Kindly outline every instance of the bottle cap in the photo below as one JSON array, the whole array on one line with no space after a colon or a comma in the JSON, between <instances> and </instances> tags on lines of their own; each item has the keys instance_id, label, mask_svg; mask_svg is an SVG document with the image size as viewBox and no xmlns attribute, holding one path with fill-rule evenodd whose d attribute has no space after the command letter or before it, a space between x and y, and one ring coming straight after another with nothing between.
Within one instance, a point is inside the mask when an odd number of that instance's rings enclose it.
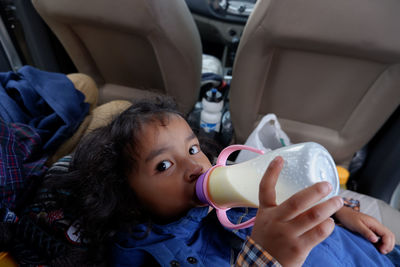
<instances>
[{"instance_id":1,"label":"bottle cap","mask_svg":"<svg viewBox=\"0 0 400 267\"><path fill-rule=\"evenodd\" d=\"M196 182L196 194L200 202L204 204L209 204L207 200L207 198L204 191L203 185L205 177L207 173L208 172L206 172L201 175L200 176Z\"/></svg>"},{"instance_id":2,"label":"bottle cap","mask_svg":"<svg viewBox=\"0 0 400 267\"><path fill-rule=\"evenodd\" d=\"M206 92L205 99L210 102L217 102L215 103L222 101L223 97L222 98L222 93L217 90L216 88L212 88L212 89Z\"/></svg>"}]
</instances>

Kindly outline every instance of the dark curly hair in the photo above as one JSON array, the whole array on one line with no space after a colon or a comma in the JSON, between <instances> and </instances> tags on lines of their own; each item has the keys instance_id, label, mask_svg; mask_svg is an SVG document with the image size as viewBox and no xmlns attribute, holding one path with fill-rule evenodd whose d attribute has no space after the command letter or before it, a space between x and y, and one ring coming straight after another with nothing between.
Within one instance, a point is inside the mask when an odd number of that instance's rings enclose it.
<instances>
[{"instance_id":1,"label":"dark curly hair","mask_svg":"<svg viewBox=\"0 0 400 267\"><path fill-rule=\"evenodd\" d=\"M56 179L52 179L52 188L65 190L70 193L64 201L65 211L76 214L81 223L82 240L87 240L89 257L93 259L101 259L108 248L106 244L111 242L116 231L121 230L129 231L132 225L142 223L147 223L151 229L151 222L149 214L138 204L139 202L128 182L128 176L136 166L141 135L141 130L146 124L156 121L166 125L171 114L182 116L177 110L177 106L172 99L164 97L153 100L144 100L133 105L114 119L109 125L96 129L83 138L75 151L69 172ZM212 158L212 154L207 154L208 149L201 147L208 157Z\"/></svg>"}]
</instances>

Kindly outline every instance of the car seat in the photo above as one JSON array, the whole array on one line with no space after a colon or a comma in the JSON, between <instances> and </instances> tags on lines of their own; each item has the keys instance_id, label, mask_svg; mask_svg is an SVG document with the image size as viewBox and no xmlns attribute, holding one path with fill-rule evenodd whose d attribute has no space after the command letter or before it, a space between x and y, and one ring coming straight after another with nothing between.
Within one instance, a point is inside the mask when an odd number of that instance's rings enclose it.
<instances>
[{"instance_id":1,"label":"car seat","mask_svg":"<svg viewBox=\"0 0 400 267\"><path fill-rule=\"evenodd\" d=\"M319 143L326 147L334 158L337 164L346 166L357 151L369 142L400 104L400 16L400 3L395 0L348 1L344 0L331 1L327 0L268 0L258 1L244 29L234 64L230 92L230 102L231 116L235 131L236 142L243 143L264 115L270 113L276 114L283 129L293 143L312 141ZM381 200L345 189L340 195L360 199L362 211L378 219L395 233L398 245L400 237L400 213Z\"/></svg>"},{"instance_id":2,"label":"car seat","mask_svg":"<svg viewBox=\"0 0 400 267\"><path fill-rule=\"evenodd\" d=\"M400 3L395 0L350 1L342 0L335 1L323 0L270 0L258 1L244 29L234 64L230 92L230 104L232 120L238 142L243 143L264 114L276 113L283 129L294 143L306 141L315 141L325 146L333 156L337 163L346 165L355 153L370 140L400 104L400 16Z\"/></svg>"},{"instance_id":3,"label":"car seat","mask_svg":"<svg viewBox=\"0 0 400 267\"><path fill-rule=\"evenodd\" d=\"M99 87L99 96L100 104L116 99L130 100L150 96L152 92L166 94L174 97L182 112L187 113L193 107L197 99L200 86L202 59L200 36L193 19L184 0L161 1L157 0L118 0L114 1L102 0L32 0L33 5L61 42L79 71L92 77Z\"/></svg>"}]
</instances>

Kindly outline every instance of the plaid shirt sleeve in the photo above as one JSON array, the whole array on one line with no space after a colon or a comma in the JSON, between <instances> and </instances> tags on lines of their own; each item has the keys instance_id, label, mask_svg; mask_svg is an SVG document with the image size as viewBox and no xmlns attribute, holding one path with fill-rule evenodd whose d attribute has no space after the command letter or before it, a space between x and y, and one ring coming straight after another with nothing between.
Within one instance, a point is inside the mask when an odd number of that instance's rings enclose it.
<instances>
[{"instance_id":1,"label":"plaid shirt sleeve","mask_svg":"<svg viewBox=\"0 0 400 267\"><path fill-rule=\"evenodd\" d=\"M235 267L241 267L258 266L279 267L282 265L277 261L266 251L262 247L257 244L248 236L246 242L243 244L242 249L237 258L236 262Z\"/></svg>"},{"instance_id":2,"label":"plaid shirt sleeve","mask_svg":"<svg viewBox=\"0 0 400 267\"><path fill-rule=\"evenodd\" d=\"M45 165L46 157L40 154L41 142L40 137L34 129L28 125L17 123L7 123L0 116L0 208L14 209L16 204L17 197L22 196L29 182L36 177L40 177L47 169Z\"/></svg>"}]
</instances>

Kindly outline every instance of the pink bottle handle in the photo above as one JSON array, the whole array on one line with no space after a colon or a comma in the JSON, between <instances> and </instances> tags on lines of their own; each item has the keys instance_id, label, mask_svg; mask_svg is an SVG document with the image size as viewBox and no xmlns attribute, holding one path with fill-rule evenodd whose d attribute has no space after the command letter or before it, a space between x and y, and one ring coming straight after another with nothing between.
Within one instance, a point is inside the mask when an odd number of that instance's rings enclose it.
<instances>
[{"instance_id":1,"label":"pink bottle handle","mask_svg":"<svg viewBox=\"0 0 400 267\"><path fill-rule=\"evenodd\" d=\"M216 206L210 201L212 205L216 210L217 216L219 220L222 225L228 228L235 229L241 229L253 226L254 225L255 217L252 218L242 223L238 224L233 224L228 218L226 212L230 209L223 209ZM216 165L212 168L219 166L226 166L226 162L230 154L238 150L247 150L255 152L260 154L264 154L264 151L249 146L243 145L231 145L222 150L219 156L218 156ZM207 181L203 184L207 187L209 175L206 176ZM208 192L207 191L206 187L204 192ZM209 196L206 197L210 200Z\"/></svg>"},{"instance_id":2,"label":"pink bottle handle","mask_svg":"<svg viewBox=\"0 0 400 267\"><path fill-rule=\"evenodd\" d=\"M236 224L234 224L228 219L226 211L230 209L220 209L216 208L217 216L220 222L223 226L228 228L238 230L236 229L241 229L250 227L254 225L255 217L253 217L250 219L242 223Z\"/></svg>"},{"instance_id":3,"label":"pink bottle handle","mask_svg":"<svg viewBox=\"0 0 400 267\"><path fill-rule=\"evenodd\" d=\"M238 150L247 150L260 154L264 154L265 152L256 148L244 145L231 145L222 150L217 159L217 165L222 166L226 166L226 162L230 154Z\"/></svg>"}]
</instances>

